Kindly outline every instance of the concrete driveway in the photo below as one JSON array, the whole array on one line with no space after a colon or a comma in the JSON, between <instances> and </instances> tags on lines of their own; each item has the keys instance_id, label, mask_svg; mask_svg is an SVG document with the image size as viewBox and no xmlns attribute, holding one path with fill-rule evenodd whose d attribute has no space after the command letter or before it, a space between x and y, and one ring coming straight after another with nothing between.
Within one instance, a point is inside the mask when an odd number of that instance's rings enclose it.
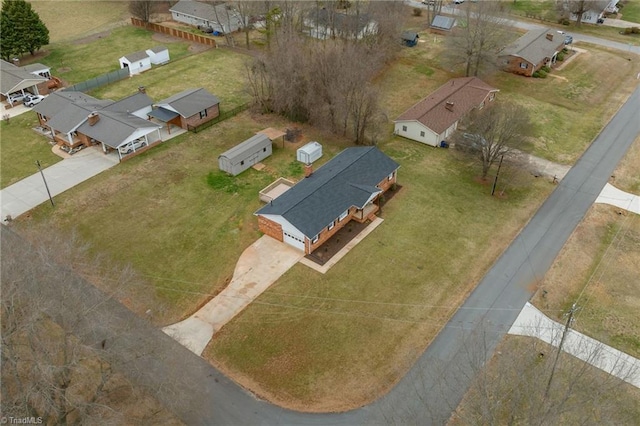
<instances>
[{"instance_id":1,"label":"concrete driveway","mask_svg":"<svg viewBox=\"0 0 640 426\"><path fill-rule=\"evenodd\" d=\"M118 164L117 155L105 155L99 147L91 147L83 150L43 170L52 197L53 197ZM36 173L16 183L5 188L0 191L1 219L5 220L8 215L15 218L41 204L50 201L41 174L37 171ZM34 171L37 169L34 163Z\"/></svg>"},{"instance_id":2,"label":"concrete driveway","mask_svg":"<svg viewBox=\"0 0 640 426\"><path fill-rule=\"evenodd\" d=\"M163 328L164 332L172 337L197 355L201 355L213 335L261 294L282 275L305 256L303 252L268 236L264 235L245 250L240 257L237 263L232 280L226 288L203 307L190 317L178 323Z\"/></svg>"}]
</instances>

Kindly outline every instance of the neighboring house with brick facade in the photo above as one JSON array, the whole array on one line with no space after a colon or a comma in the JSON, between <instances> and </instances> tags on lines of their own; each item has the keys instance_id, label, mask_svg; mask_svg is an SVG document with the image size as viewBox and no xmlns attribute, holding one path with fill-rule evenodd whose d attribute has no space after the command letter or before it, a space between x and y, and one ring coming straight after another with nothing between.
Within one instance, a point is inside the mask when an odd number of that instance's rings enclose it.
<instances>
[{"instance_id":1,"label":"neighboring house with brick facade","mask_svg":"<svg viewBox=\"0 0 640 426\"><path fill-rule=\"evenodd\" d=\"M339 230L352 220L363 222L374 217L379 208L377 202L380 196L396 182L399 165L376 147L353 147L345 150L314 172L308 167L305 171L305 178L256 212L260 231L278 240L286 243L309 254L313 252Z\"/></svg>"},{"instance_id":2,"label":"neighboring house with brick facade","mask_svg":"<svg viewBox=\"0 0 640 426\"><path fill-rule=\"evenodd\" d=\"M219 99L202 88L189 89L165 99L155 104L155 108L149 113L150 116L166 123L168 127L173 124L185 129L196 127L219 116Z\"/></svg>"},{"instance_id":3,"label":"neighboring house with brick facade","mask_svg":"<svg viewBox=\"0 0 640 426\"><path fill-rule=\"evenodd\" d=\"M51 94L40 103L32 108L37 115L41 126L48 129L57 145L72 149L81 145L89 146L101 143L104 153L116 149L121 160L124 155L130 154L160 141L160 135L159 130L161 126L146 119L147 112L151 110L152 101L142 89L135 94L115 102L111 100L99 100L81 92L69 91L58 91Z\"/></svg>"},{"instance_id":4,"label":"neighboring house with brick facade","mask_svg":"<svg viewBox=\"0 0 640 426\"><path fill-rule=\"evenodd\" d=\"M556 61L557 55L564 49L565 43L565 35L555 30L545 28L530 31L510 45L501 50L498 55L498 63L505 71L530 77L537 71L543 67L553 65Z\"/></svg>"},{"instance_id":5,"label":"neighboring house with brick facade","mask_svg":"<svg viewBox=\"0 0 640 426\"><path fill-rule=\"evenodd\" d=\"M475 77L464 77L452 79L403 113L394 122L394 134L432 146L437 146L451 135L457 128L459 121L474 108L482 109L488 103L493 101L498 90Z\"/></svg>"}]
</instances>

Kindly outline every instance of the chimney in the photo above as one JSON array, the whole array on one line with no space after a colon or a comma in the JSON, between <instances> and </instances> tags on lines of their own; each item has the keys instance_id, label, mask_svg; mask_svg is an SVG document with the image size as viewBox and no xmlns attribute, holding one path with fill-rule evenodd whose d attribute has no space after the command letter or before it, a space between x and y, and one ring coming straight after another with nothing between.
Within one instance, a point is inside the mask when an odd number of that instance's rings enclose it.
<instances>
[{"instance_id":1,"label":"chimney","mask_svg":"<svg viewBox=\"0 0 640 426\"><path fill-rule=\"evenodd\" d=\"M553 34L551 33L547 33L546 35L546 39L550 41L553 41Z\"/></svg>"},{"instance_id":2,"label":"chimney","mask_svg":"<svg viewBox=\"0 0 640 426\"><path fill-rule=\"evenodd\" d=\"M304 165L304 172L305 178L306 178L310 177L313 173L313 168L312 164L308 163Z\"/></svg>"},{"instance_id":3,"label":"chimney","mask_svg":"<svg viewBox=\"0 0 640 426\"><path fill-rule=\"evenodd\" d=\"M449 101L447 101L445 105L445 108L450 111L453 111L454 103Z\"/></svg>"},{"instance_id":4,"label":"chimney","mask_svg":"<svg viewBox=\"0 0 640 426\"><path fill-rule=\"evenodd\" d=\"M92 112L92 113L88 115L88 124L91 126L95 125L99 120L99 114L96 112Z\"/></svg>"},{"instance_id":5,"label":"chimney","mask_svg":"<svg viewBox=\"0 0 640 426\"><path fill-rule=\"evenodd\" d=\"M145 86L139 86L138 89L139 93L145 94L146 92L146 90Z\"/></svg>"}]
</instances>

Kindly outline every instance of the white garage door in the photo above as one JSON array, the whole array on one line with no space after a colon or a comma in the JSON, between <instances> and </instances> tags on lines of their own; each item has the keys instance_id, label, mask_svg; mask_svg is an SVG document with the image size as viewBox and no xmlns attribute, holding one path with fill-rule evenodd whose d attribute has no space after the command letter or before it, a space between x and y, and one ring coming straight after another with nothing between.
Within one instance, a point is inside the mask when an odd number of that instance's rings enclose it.
<instances>
[{"instance_id":1,"label":"white garage door","mask_svg":"<svg viewBox=\"0 0 640 426\"><path fill-rule=\"evenodd\" d=\"M304 237L284 231L283 234L284 238L284 242L303 251L304 251Z\"/></svg>"}]
</instances>

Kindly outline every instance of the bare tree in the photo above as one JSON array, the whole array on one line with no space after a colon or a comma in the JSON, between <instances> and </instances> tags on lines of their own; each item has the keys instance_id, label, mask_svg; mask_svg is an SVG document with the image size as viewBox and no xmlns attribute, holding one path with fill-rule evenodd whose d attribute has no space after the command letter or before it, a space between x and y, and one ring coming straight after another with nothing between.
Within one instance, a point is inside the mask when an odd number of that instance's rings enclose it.
<instances>
[{"instance_id":1,"label":"bare tree","mask_svg":"<svg viewBox=\"0 0 640 426\"><path fill-rule=\"evenodd\" d=\"M579 26L581 25L584 13L592 9L597 9L601 2L597 0L569 0L562 3L561 7L568 12L576 16L576 25Z\"/></svg>"},{"instance_id":2,"label":"bare tree","mask_svg":"<svg viewBox=\"0 0 640 426\"><path fill-rule=\"evenodd\" d=\"M504 45L504 29L505 19L501 10L501 3L493 1L480 1L465 4L462 14L457 16L458 26L452 35L447 37L448 47L448 60L454 65L463 65L465 72L465 76L477 76L485 68L494 63L496 51Z\"/></svg>"},{"instance_id":3,"label":"bare tree","mask_svg":"<svg viewBox=\"0 0 640 426\"><path fill-rule=\"evenodd\" d=\"M144 22L149 24L152 14L155 12L156 8L157 1L151 0L131 0L129 3L129 11L134 17L138 18Z\"/></svg>"},{"instance_id":4,"label":"bare tree","mask_svg":"<svg viewBox=\"0 0 640 426\"><path fill-rule=\"evenodd\" d=\"M487 108L473 110L461 127L464 127L466 133L455 135L456 144L478 153L478 158L482 166L482 178L485 179L491 166L500 158L508 154L514 149L521 147L532 131L532 124L526 109L516 104L501 103Z\"/></svg>"}]
</instances>

